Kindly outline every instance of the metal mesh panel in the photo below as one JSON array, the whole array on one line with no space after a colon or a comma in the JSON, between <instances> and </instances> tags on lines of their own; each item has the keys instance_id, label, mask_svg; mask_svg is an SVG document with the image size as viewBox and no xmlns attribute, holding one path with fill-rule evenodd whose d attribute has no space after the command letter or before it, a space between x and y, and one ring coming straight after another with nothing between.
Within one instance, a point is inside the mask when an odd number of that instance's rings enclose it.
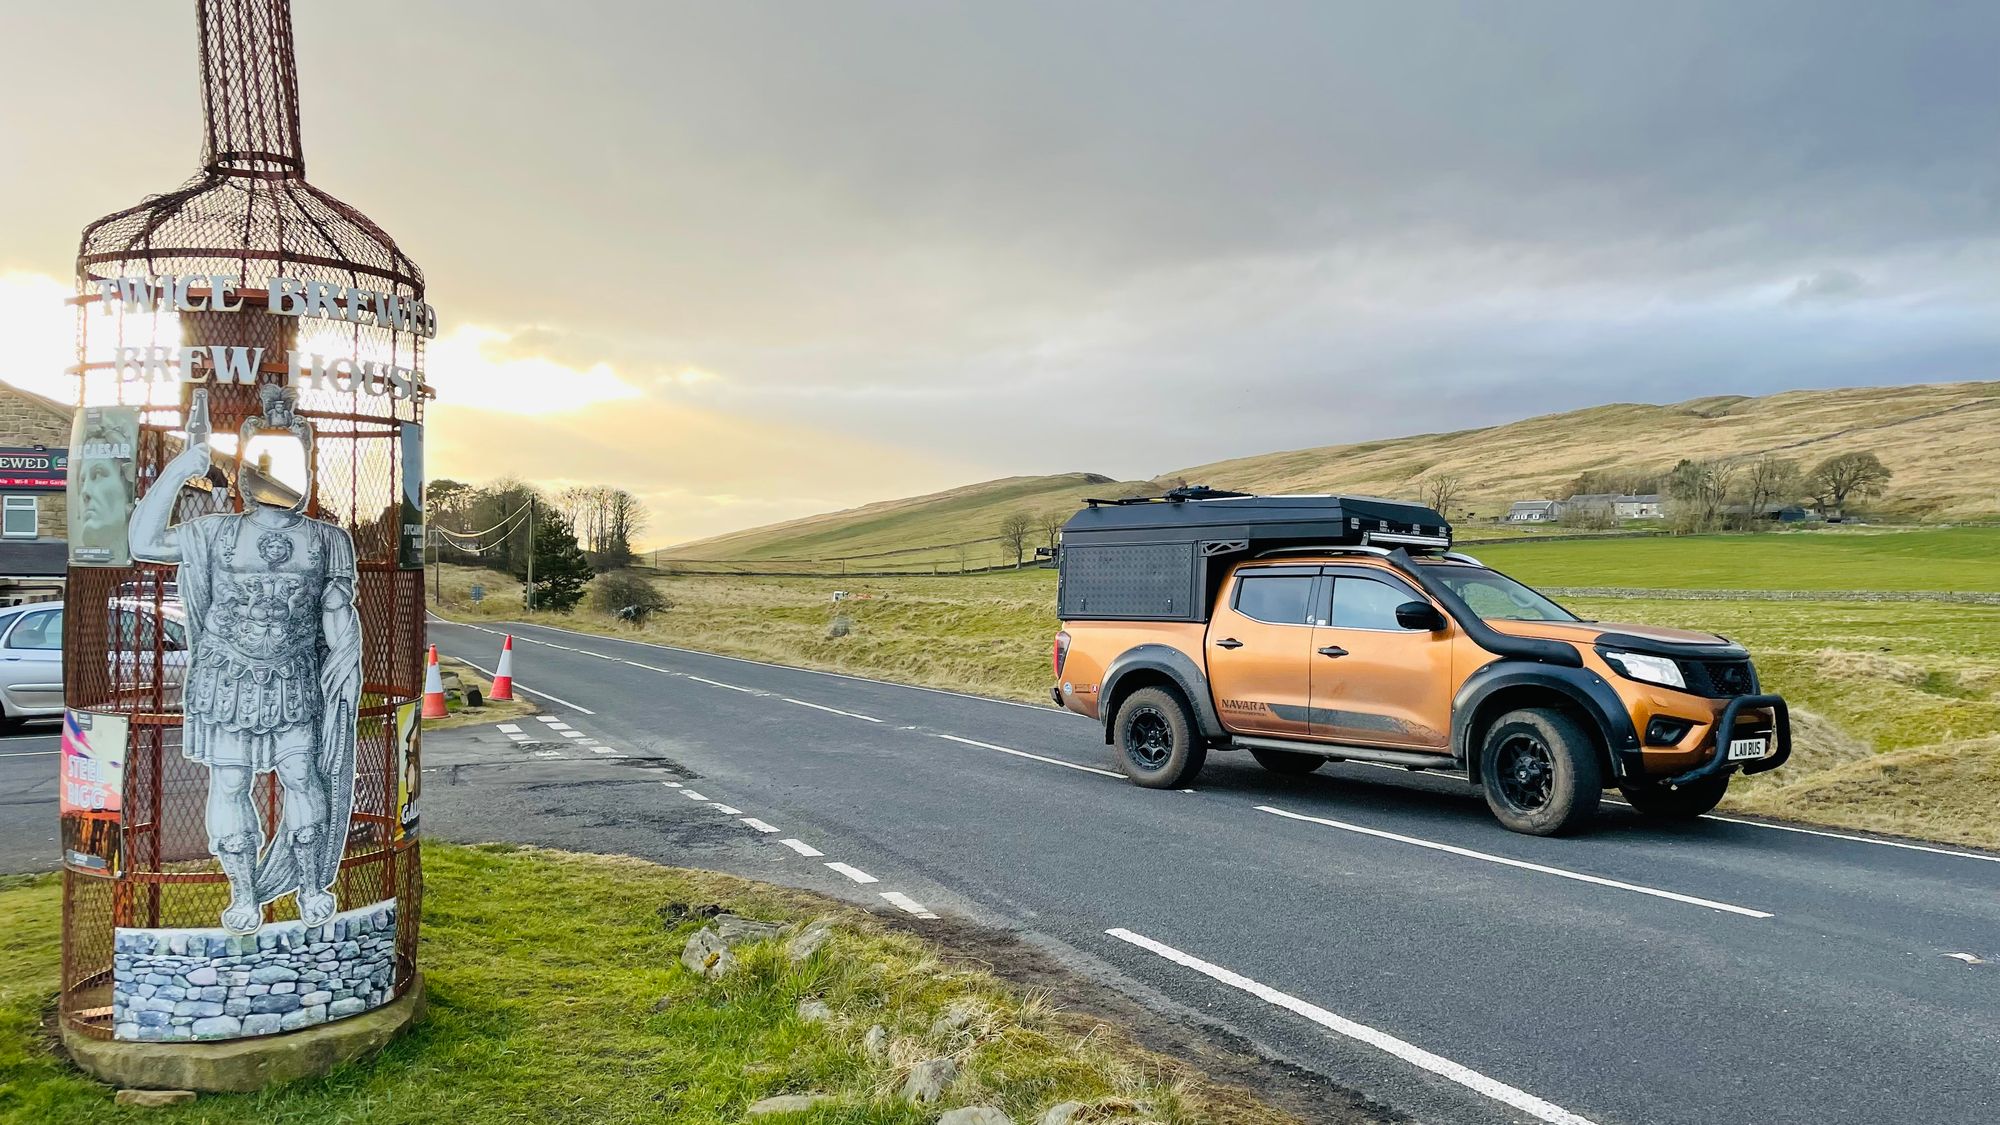
<instances>
[{"instance_id":1,"label":"metal mesh panel","mask_svg":"<svg viewBox=\"0 0 2000 1125\"><path fill-rule=\"evenodd\" d=\"M1109 618L1195 620L1200 608L1195 601L1195 544L1185 543L1065 547L1059 599L1060 614L1067 619Z\"/></svg>"},{"instance_id":2,"label":"metal mesh panel","mask_svg":"<svg viewBox=\"0 0 2000 1125\"><path fill-rule=\"evenodd\" d=\"M91 223L82 234L77 265L77 366L79 405L135 405L145 410L135 468L139 495L159 486L179 488L175 522L243 507L245 492L268 498L269 480L233 441L244 421L259 414L257 385L290 382L289 352L347 364L298 386L297 411L315 430L309 478L288 482L310 497L307 514L344 526L356 542L363 662L354 804L336 894L342 909L398 898L396 994L412 979L421 911L421 866L415 837L401 832L396 711L422 694L422 571L398 571L403 423L421 423L427 390L400 397L375 392L352 374L364 362L421 371L425 344L415 325L276 315L262 305L277 278L370 290L413 308L423 308L424 275L390 237L362 214L305 182L288 0L203 0L197 5L206 125L204 168L183 186ZM230 892L206 839L207 768L181 755L180 698L188 653L158 622L173 618L175 567L72 567L65 624L65 693L70 707L124 714L131 723L113 865L104 871L65 866L62 1019L85 1034L108 1037L114 930L118 927L214 927ZM133 349L213 346L264 348L252 385L204 382L216 444L207 480L161 481L162 466L182 449L192 382L127 378ZM165 277L231 278L245 304L239 311L131 307L105 297L100 281ZM268 835L279 820L281 802L275 778L265 773L253 786L253 803ZM267 922L297 917L288 895L265 909Z\"/></svg>"}]
</instances>

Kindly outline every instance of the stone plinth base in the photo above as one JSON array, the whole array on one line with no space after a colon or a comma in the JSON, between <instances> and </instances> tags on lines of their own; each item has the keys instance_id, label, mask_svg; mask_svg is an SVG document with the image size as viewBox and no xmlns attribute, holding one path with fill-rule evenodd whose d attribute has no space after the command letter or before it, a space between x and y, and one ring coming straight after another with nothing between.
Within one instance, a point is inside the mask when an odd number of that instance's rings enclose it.
<instances>
[{"instance_id":1,"label":"stone plinth base","mask_svg":"<svg viewBox=\"0 0 2000 1125\"><path fill-rule=\"evenodd\" d=\"M134 1042L88 1038L64 1026L63 1043L79 1066L103 1081L122 1087L192 1090L206 1092L250 1092L292 1081L322 1075L339 1065L379 1049L421 1017L424 1006L423 977L418 973L403 996L374 1010L294 1032L211 1043Z\"/></svg>"}]
</instances>

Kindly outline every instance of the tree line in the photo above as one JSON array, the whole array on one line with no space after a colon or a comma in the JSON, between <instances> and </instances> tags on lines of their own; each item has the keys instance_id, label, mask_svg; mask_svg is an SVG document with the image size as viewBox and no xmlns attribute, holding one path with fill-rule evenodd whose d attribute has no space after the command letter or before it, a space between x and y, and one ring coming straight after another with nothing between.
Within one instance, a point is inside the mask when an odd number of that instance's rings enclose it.
<instances>
[{"instance_id":1,"label":"tree line","mask_svg":"<svg viewBox=\"0 0 2000 1125\"><path fill-rule=\"evenodd\" d=\"M626 490L602 486L572 487L550 495L525 482L508 477L482 486L441 477L426 483L426 519L433 531L435 557L441 561L481 567L508 574L527 583L530 558L533 562L532 597L537 608L567 612L582 600L586 585L595 574L622 570L636 561L632 540L647 527L649 517L642 503ZM614 613L630 607L608 607Z\"/></svg>"}]
</instances>

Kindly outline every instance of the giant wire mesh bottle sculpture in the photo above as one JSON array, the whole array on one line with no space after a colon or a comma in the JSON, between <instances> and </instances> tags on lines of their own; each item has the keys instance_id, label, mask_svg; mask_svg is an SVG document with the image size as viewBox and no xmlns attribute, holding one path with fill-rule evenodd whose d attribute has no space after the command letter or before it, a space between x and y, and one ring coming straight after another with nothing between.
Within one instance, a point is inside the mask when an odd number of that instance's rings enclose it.
<instances>
[{"instance_id":1,"label":"giant wire mesh bottle sculpture","mask_svg":"<svg viewBox=\"0 0 2000 1125\"><path fill-rule=\"evenodd\" d=\"M61 1016L66 1030L98 1038L224 1038L286 1030L385 1002L413 979L421 879L414 827L418 770L414 713L422 682L422 569L411 553L413 498L420 498L423 342L434 330L420 270L373 221L306 181L289 0L197 0L205 128L203 166L186 184L89 224L77 258L78 405L139 416L132 470L137 492L129 554L82 566L73 551L64 631L66 726L129 726L113 814L72 833L65 805L64 971ZM351 945L350 934L380 932L389 947L316 1005L285 1005L260 992L254 1010L237 1011L242 996L189 998L195 1015L147 1016L170 987L133 982L134 965L199 949L246 964L270 953L272 926L306 927L278 941Z\"/></svg>"}]
</instances>

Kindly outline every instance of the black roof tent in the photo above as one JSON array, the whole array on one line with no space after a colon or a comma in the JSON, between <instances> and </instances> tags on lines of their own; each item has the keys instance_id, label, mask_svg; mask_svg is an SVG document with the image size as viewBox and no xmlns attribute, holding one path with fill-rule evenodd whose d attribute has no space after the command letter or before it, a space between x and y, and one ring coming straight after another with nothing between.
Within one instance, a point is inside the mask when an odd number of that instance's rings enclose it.
<instances>
[{"instance_id":1,"label":"black roof tent","mask_svg":"<svg viewBox=\"0 0 2000 1125\"><path fill-rule=\"evenodd\" d=\"M1066 620L1127 620L1206 621L1213 592L1229 565L1257 553L1291 547L1378 545L1424 551L1450 547L1450 525L1440 514L1424 505L1380 498L1335 496L1256 496L1192 488L1153 498L1090 501L1064 524L1060 553L1059 614Z\"/></svg>"}]
</instances>

